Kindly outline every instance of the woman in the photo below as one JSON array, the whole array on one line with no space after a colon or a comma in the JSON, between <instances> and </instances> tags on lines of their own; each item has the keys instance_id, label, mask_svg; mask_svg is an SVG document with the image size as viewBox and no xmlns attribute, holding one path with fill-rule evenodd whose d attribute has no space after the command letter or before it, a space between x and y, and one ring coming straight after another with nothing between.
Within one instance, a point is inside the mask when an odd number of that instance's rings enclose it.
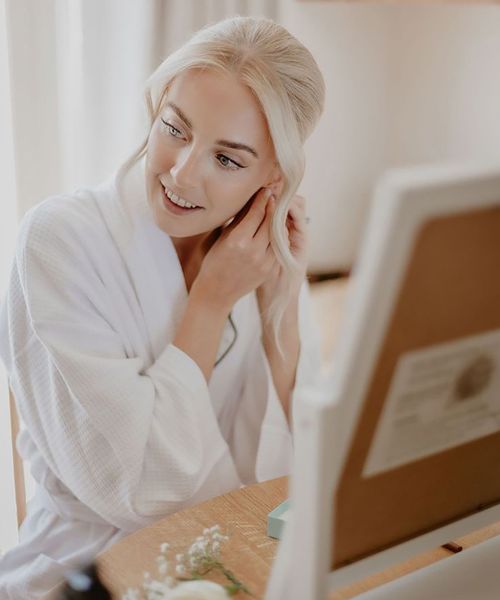
<instances>
[{"instance_id":1,"label":"woman","mask_svg":"<svg viewBox=\"0 0 500 600\"><path fill-rule=\"evenodd\" d=\"M94 556L125 535L172 512L246 484L289 473L292 448L290 429L293 396L300 386L313 384L319 371L319 352L311 331L305 282L307 239L304 200L294 195L303 173L303 144L322 112L324 89L322 77L310 53L289 32L269 20L237 17L201 30L184 46L165 60L150 79L146 97L152 126L145 142L111 180L97 187L47 199L27 213L22 223L9 290L0 318L0 354L8 370L23 428L16 443L38 486L20 533L20 544L0 560L0 597L17 600L39 598L60 581L63 572Z\"/></svg>"}]
</instances>

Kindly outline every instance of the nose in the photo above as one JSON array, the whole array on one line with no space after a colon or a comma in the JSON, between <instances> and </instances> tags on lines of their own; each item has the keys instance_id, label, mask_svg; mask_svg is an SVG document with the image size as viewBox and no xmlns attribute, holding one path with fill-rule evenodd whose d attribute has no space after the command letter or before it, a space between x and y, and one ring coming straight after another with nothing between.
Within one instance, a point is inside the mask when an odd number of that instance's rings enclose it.
<instances>
[{"instance_id":1,"label":"nose","mask_svg":"<svg viewBox=\"0 0 500 600\"><path fill-rule=\"evenodd\" d=\"M200 158L197 153L194 147L190 146L191 147L186 147L179 151L170 170L170 174L175 185L181 190L188 190L197 186L200 178L201 170Z\"/></svg>"}]
</instances>

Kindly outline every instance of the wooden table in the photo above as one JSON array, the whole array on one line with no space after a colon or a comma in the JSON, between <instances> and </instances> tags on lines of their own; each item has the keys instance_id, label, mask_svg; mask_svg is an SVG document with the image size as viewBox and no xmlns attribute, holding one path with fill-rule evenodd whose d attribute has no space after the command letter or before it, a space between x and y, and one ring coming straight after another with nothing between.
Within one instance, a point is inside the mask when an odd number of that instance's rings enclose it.
<instances>
[{"instance_id":1,"label":"wooden table","mask_svg":"<svg viewBox=\"0 0 500 600\"><path fill-rule=\"evenodd\" d=\"M160 544L167 541L170 545L174 556L187 550L196 537L202 534L204 528L219 524L223 533L229 536L229 541L223 544L221 557L226 566L259 597L263 594L278 542L266 536L267 514L286 498L287 488L286 477L263 483L252 485L223 495L171 515L150 526L136 532L121 540L101 555L98 561L104 580L118 600L129 585L134 587L141 583L143 572L148 571L154 577L156 566L155 560L159 553ZM236 597L245 598L244 593Z\"/></svg>"},{"instance_id":2,"label":"wooden table","mask_svg":"<svg viewBox=\"0 0 500 600\"><path fill-rule=\"evenodd\" d=\"M148 571L155 576L156 560L161 542L169 542L173 551L173 555L184 552L204 528L217 524L231 537L223 547L222 558L226 566L259 597L263 596L267 580L277 548L277 542L266 535L267 514L287 497L287 478L281 478L250 486L221 496L171 515L148 527L138 531L125 538L103 553L98 560L105 581L118 600L127 587L139 585L142 581L143 572ZM395 578L446 557L452 553L440 547L335 592L329 596L329 600L345 600ZM500 522L455 541L467 548L500 533ZM247 597L243 593L235 597Z\"/></svg>"}]
</instances>

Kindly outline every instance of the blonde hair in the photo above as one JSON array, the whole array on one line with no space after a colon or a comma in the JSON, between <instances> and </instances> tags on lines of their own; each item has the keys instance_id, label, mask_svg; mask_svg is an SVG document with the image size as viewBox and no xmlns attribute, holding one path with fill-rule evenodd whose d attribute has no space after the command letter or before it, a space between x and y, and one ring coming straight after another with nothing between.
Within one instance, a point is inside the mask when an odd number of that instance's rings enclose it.
<instances>
[{"instance_id":1,"label":"blonde hair","mask_svg":"<svg viewBox=\"0 0 500 600\"><path fill-rule=\"evenodd\" d=\"M182 46L164 60L146 82L145 99L152 127L163 108L169 84L181 72L195 68L210 68L234 75L251 90L259 102L267 122L277 161L283 175L284 185L282 193L278 201L272 225L271 243L278 260L287 275L288 282L298 267L289 249L285 223L290 203L303 177L305 165L303 144L314 128L323 110L325 90L323 77L311 53L283 27L268 18L236 16L205 27L197 32ZM273 300L266 317L267 324L270 324L281 352L278 334L290 291L288 287ZM146 154L149 132L146 139L121 168L123 174Z\"/></svg>"}]
</instances>

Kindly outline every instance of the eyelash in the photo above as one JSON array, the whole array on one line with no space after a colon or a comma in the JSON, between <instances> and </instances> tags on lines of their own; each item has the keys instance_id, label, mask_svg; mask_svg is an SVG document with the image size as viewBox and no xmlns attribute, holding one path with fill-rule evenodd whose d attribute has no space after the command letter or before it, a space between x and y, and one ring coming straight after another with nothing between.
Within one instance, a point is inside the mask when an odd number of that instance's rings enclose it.
<instances>
[{"instance_id":1,"label":"eyelash","mask_svg":"<svg viewBox=\"0 0 500 600\"><path fill-rule=\"evenodd\" d=\"M218 154L217 157L222 157L234 165L236 167L225 166L218 158L218 161L221 167L226 170L231 170L235 171L247 167L244 167L228 157L222 154ZM179 137L171 133L172 130L180 134L182 133L174 126L163 119L161 121L166 129L172 137L177 138Z\"/></svg>"}]
</instances>

